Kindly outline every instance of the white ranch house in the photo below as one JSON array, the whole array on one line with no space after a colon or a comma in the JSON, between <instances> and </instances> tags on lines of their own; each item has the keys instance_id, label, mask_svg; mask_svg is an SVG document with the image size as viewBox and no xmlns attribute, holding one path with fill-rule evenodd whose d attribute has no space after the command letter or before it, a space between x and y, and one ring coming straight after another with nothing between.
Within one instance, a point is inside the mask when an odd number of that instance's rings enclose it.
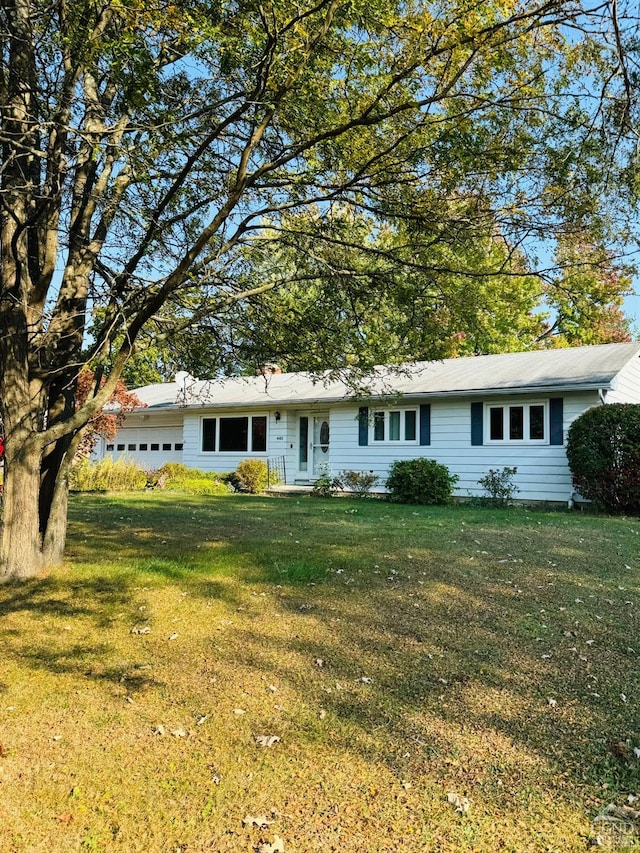
<instances>
[{"instance_id":1,"label":"white ranch house","mask_svg":"<svg viewBox=\"0 0 640 853\"><path fill-rule=\"evenodd\" d=\"M304 373L281 373L270 365L260 376L203 381L179 373L175 382L147 386L134 391L146 406L130 413L114 441L99 440L95 456L126 456L152 470L171 460L206 471L230 472L245 458L264 459L284 473L286 484L311 484L324 469L336 474L343 470L374 471L383 485L391 461L426 456L445 464L460 478L455 492L461 496L481 493L477 480L490 469L516 465L520 500L568 501L573 491L565 453L566 434L572 421L589 407L615 402L640 403L640 343L619 344L472 357L416 363L397 368L380 368L368 379L366 391L358 393L344 381L319 379Z\"/></svg>"}]
</instances>

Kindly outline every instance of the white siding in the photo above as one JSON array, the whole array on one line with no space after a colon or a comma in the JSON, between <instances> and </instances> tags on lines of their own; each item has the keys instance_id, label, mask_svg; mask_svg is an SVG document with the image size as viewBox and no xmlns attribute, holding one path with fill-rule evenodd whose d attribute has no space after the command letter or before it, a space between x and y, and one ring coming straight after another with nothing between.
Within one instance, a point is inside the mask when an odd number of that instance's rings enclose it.
<instances>
[{"instance_id":1,"label":"white siding","mask_svg":"<svg viewBox=\"0 0 640 853\"><path fill-rule=\"evenodd\" d=\"M425 446L414 444L383 444L358 446L358 408L351 406L335 407L331 414L331 442L330 457L332 473L337 474L342 470L373 471L379 478L378 491L382 489L391 462L397 459L409 459L425 456L447 465L451 472L460 478L455 491L458 496L481 495L482 490L476 481L490 470L507 466L519 468L514 480L520 491L517 498L524 500L567 501L573 491L564 446L554 446L547 444L514 444L471 446L471 431L470 398L454 398L448 401L431 400L431 445ZM598 403L598 395L594 393L564 394L563 421L564 439L571 423L582 411ZM485 398L481 402L505 405L541 400L540 396L523 396Z\"/></svg>"},{"instance_id":2,"label":"white siding","mask_svg":"<svg viewBox=\"0 0 640 853\"><path fill-rule=\"evenodd\" d=\"M612 390L608 391L606 395L606 403L640 403L640 356L636 356L617 374L612 383Z\"/></svg>"}]
</instances>

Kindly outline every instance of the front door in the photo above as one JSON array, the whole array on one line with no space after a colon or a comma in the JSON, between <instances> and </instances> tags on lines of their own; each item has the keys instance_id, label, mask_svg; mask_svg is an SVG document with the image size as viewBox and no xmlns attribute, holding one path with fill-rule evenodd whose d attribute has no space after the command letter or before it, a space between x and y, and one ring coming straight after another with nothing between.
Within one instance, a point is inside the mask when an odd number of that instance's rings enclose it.
<instances>
[{"instance_id":1,"label":"front door","mask_svg":"<svg viewBox=\"0 0 640 853\"><path fill-rule=\"evenodd\" d=\"M312 472L314 477L319 477L324 471L324 466L328 466L329 462L330 431L329 418L329 414L322 414L314 415L313 420L312 441L311 445L312 465Z\"/></svg>"}]
</instances>

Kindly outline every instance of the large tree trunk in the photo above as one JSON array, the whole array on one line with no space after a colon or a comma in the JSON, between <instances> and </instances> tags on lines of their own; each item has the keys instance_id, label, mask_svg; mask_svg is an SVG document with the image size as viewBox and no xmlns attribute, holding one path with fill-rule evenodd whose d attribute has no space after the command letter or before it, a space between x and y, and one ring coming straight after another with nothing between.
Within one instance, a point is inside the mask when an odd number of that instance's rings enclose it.
<instances>
[{"instance_id":1,"label":"large tree trunk","mask_svg":"<svg viewBox=\"0 0 640 853\"><path fill-rule=\"evenodd\" d=\"M56 468L55 475L50 467L44 473L42 455L28 445L15 451L15 443L9 442L6 449L3 512L0 542L0 582L32 578L62 562L66 538L68 493L67 458Z\"/></svg>"},{"instance_id":2,"label":"large tree trunk","mask_svg":"<svg viewBox=\"0 0 640 853\"><path fill-rule=\"evenodd\" d=\"M3 581L32 578L42 571L44 564L44 558L40 531L38 509L40 485L40 461L39 454L19 449L18 453L8 447L5 458L5 474L2 528L2 535L0 543L0 577Z\"/></svg>"}]
</instances>

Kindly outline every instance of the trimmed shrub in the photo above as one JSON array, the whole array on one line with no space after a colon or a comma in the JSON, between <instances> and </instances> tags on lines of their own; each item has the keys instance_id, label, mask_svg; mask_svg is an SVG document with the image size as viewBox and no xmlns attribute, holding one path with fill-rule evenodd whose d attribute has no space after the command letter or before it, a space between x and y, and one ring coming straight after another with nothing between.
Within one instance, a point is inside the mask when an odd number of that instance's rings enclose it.
<instances>
[{"instance_id":1,"label":"trimmed shrub","mask_svg":"<svg viewBox=\"0 0 640 853\"><path fill-rule=\"evenodd\" d=\"M258 494L262 492L267 488L268 482L268 470L267 465L263 460L255 459L245 459L239 463L235 472L239 482L240 490L254 494Z\"/></svg>"},{"instance_id":2,"label":"trimmed shrub","mask_svg":"<svg viewBox=\"0 0 640 853\"><path fill-rule=\"evenodd\" d=\"M109 456L96 463L90 463L86 458L79 461L72 466L69 476L69 488L76 491L132 491L145 489L147 482L147 473L132 460L120 458L114 462L113 458Z\"/></svg>"},{"instance_id":3,"label":"trimmed shrub","mask_svg":"<svg viewBox=\"0 0 640 853\"><path fill-rule=\"evenodd\" d=\"M609 404L590 409L580 415L572 424L569 430L567 445L567 457L575 488L598 507L613 512L640 513L640 404Z\"/></svg>"},{"instance_id":4,"label":"trimmed shrub","mask_svg":"<svg viewBox=\"0 0 640 853\"><path fill-rule=\"evenodd\" d=\"M345 470L340 473L339 478L343 485L357 497L366 497L377 483L379 478L372 472L363 472L352 470Z\"/></svg>"},{"instance_id":5,"label":"trimmed shrub","mask_svg":"<svg viewBox=\"0 0 640 853\"><path fill-rule=\"evenodd\" d=\"M453 489L459 478L451 474L447 466L425 457L411 460L396 460L391 464L386 484L392 500L404 503L421 504L450 504L453 499Z\"/></svg>"}]
</instances>

